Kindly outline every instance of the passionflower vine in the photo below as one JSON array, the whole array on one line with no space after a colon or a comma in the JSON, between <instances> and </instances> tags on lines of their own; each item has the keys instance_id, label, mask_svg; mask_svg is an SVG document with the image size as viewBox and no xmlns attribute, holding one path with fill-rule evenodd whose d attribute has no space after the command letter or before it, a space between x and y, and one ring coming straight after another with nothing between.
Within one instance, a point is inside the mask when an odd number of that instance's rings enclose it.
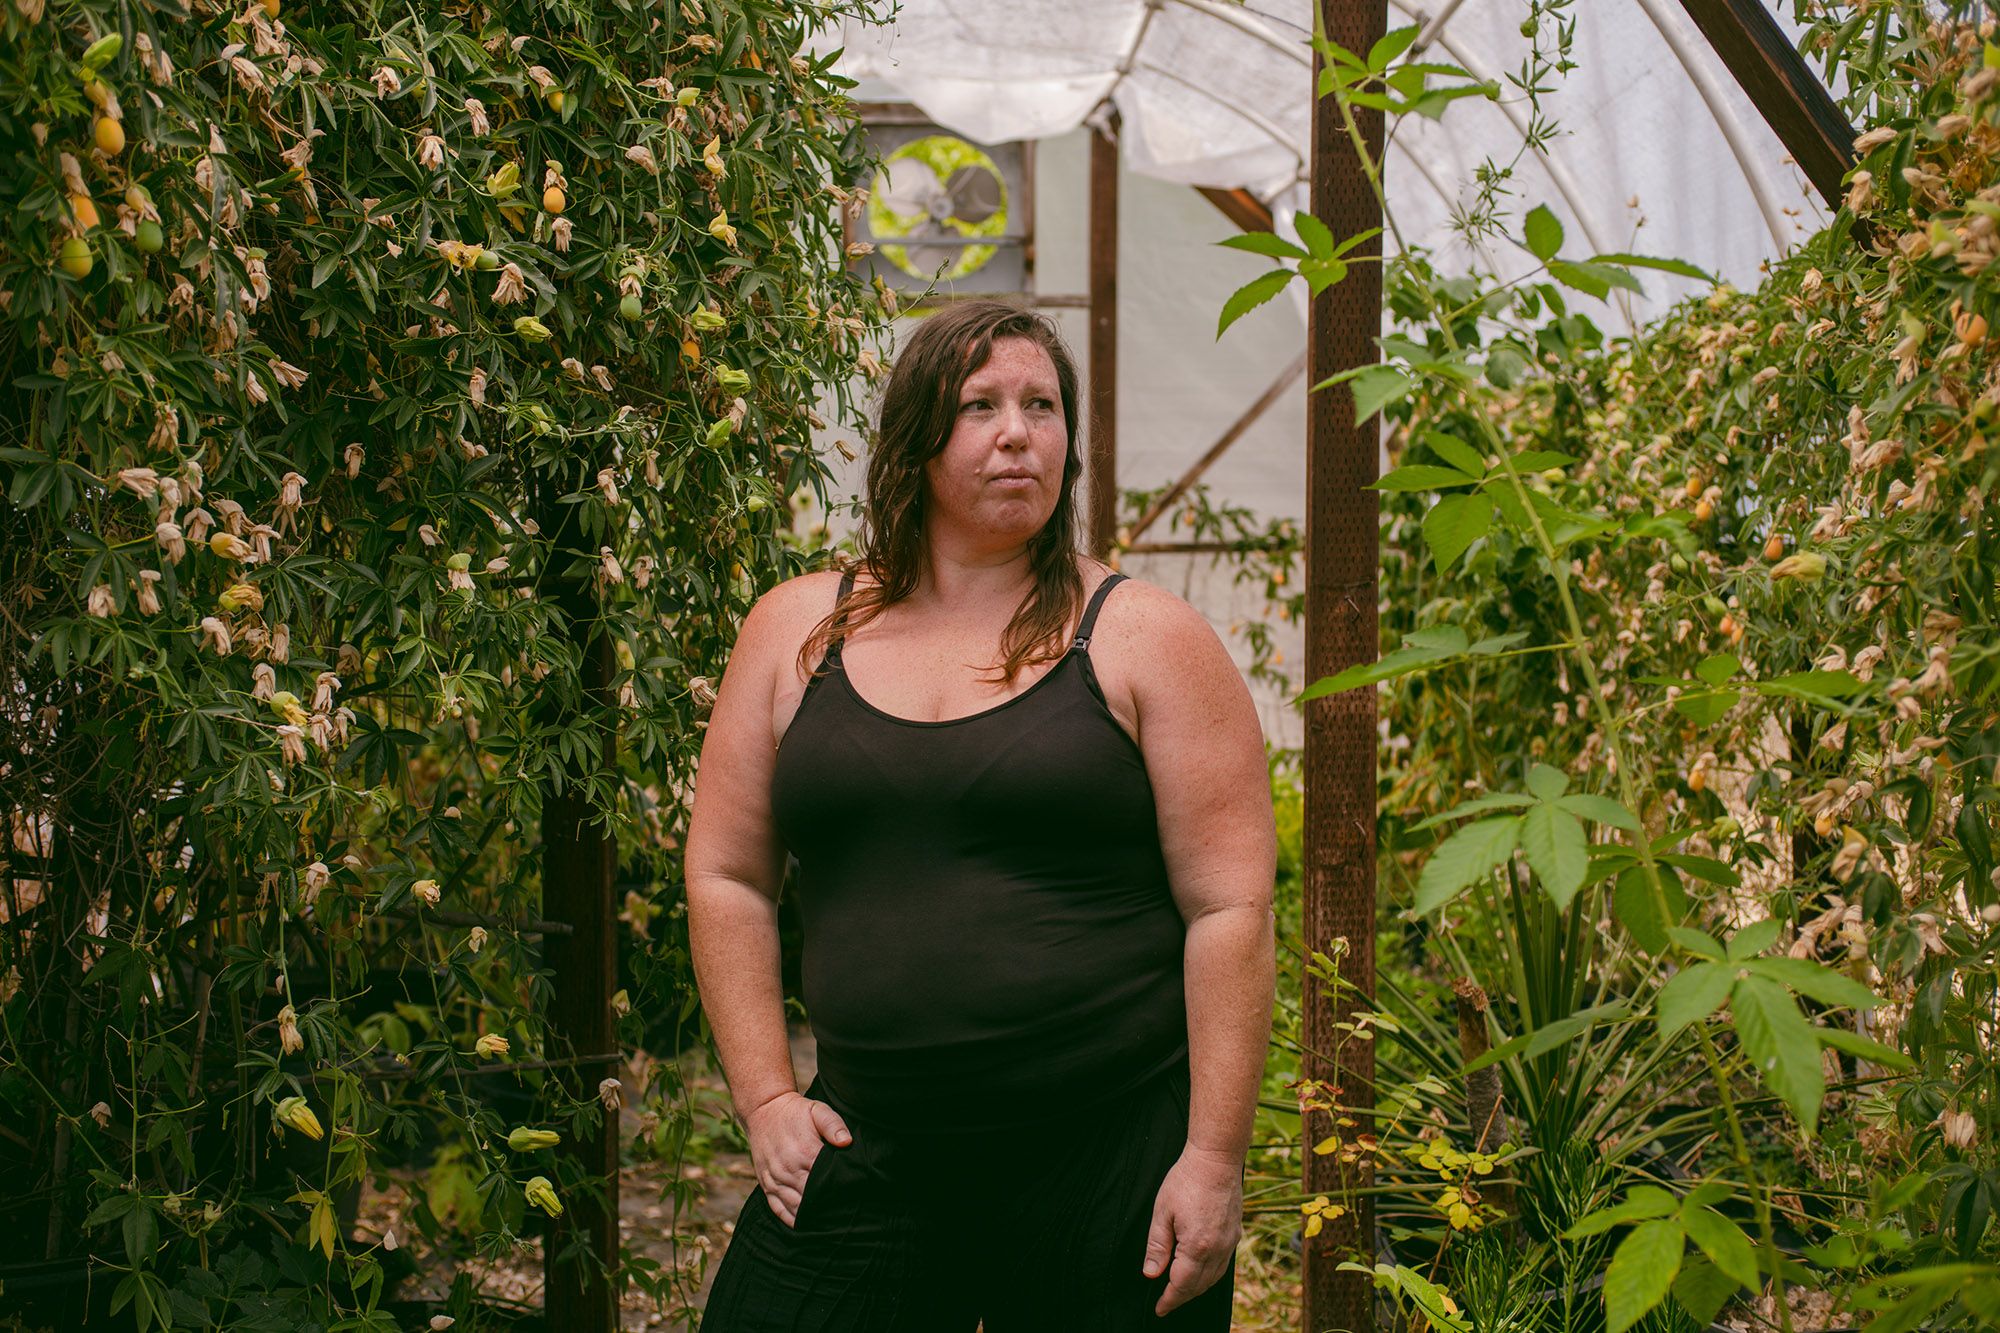
<instances>
[{"instance_id":1,"label":"passionflower vine","mask_svg":"<svg viewBox=\"0 0 2000 1333\"><path fill-rule=\"evenodd\" d=\"M510 1149L517 1152L533 1152L555 1147L561 1143L561 1135L555 1131L533 1129L526 1127L517 1127L508 1134L507 1142Z\"/></svg>"},{"instance_id":2,"label":"passionflower vine","mask_svg":"<svg viewBox=\"0 0 2000 1333\"><path fill-rule=\"evenodd\" d=\"M547 1177L538 1175L529 1180L525 1187L525 1195L528 1202L540 1208L551 1217L560 1217L563 1211L563 1206L552 1184Z\"/></svg>"},{"instance_id":3,"label":"passionflower vine","mask_svg":"<svg viewBox=\"0 0 2000 1333\"><path fill-rule=\"evenodd\" d=\"M273 1109L275 1119L286 1128L303 1134L316 1141L324 1137L323 1128L303 1096L291 1096L277 1102Z\"/></svg>"}]
</instances>

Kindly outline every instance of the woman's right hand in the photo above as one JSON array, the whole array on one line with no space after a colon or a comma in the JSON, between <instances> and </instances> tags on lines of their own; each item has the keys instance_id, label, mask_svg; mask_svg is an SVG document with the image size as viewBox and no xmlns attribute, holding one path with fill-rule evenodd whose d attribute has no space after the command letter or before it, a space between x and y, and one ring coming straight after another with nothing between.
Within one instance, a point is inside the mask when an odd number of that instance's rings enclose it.
<instances>
[{"instance_id":1,"label":"woman's right hand","mask_svg":"<svg viewBox=\"0 0 2000 1333\"><path fill-rule=\"evenodd\" d=\"M793 1226L813 1164L827 1142L842 1148L852 1143L852 1136L843 1120L830 1105L795 1092L775 1097L745 1116L745 1128L757 1177L771 1209L789 1228Z\"/></svg>"}]
</instances>

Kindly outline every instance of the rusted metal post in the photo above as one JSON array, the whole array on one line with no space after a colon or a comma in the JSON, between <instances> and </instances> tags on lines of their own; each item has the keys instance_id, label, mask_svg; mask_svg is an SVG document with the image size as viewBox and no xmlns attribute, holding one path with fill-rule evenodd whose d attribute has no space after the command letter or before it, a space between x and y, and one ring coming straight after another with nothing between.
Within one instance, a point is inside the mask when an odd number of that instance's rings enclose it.
<instances>
[{"instance_id":1,"label":"rusted metal post","mask_svg":"<svg viewBox=\"0 0 2000 1333\"><path fill-rule=\"evenodd\" d=\"M1116 138L1116 116L1105 126L1092 128L1089 175L1089 270L1090 326L1088 350L1090 549L1092 556L1103 560L1115 541L1117 509L1117 320L1119 159Z\"/></svg>"},{"instance_id":2,"label":"rusted metal post","mask_svg":"<svg viewBox=\"0 0 2000 1333\"><path fill-rule=\"evenodd\" d=\"M594 776L616 772L616 734L607 730L565 775L560 792L545 786L542 828L543 916L558 929L544 936L543 959L553 973L549 1017L557 1057L581 1056L569 1074L579 1095L595 1097L600 1080L617 1075L616 1060L589 1059L619 1050L610 998L617 978L613 888L617 852L610 828L593 824L588 787ZM581 1165L593 1192L569 1194L545 1241L545 1317L548 1328L569 1333L615 1333L619 1326L617 1292L606 1274L619 1260L618 1119L607 1109L593 1134L579 1136L564 1149ZM574 730L592 726L612 704L613 646L601 627L601 612L587 574L564 576L548 590L582 645L582 703L563 720ZM572 519L578 507L546 504L541 524L556 536L555 549L580 545ZM582 1244L589 1254L566 1253Z\"/></svg>"},{"instance_id":3,"label":"rusted metal post","mask_svg":"<svg viewBox=\"0 0 2000 1333\"><path fill-rule=\"evenodd\" d=\"M1844 194L1843 177L1853 164L1854 128L1761 0L1680 0L1682 6L1830 208L1839 208Z\"/></svg>"},{"instance_id":4,"label":"rusted metal post","mask_svg":"<svg viewBox=\"0 0 2000 1333\"><path fill-rule=\"evenodd\" d=\"M1335 939L1347 944L1340 975L1359 989L1335 1002L1308 979L1304 999L1308 1076L1333 1082L1342 1106L1371 1108L1375 1101L1373 1043L1338 1041L1334 1025L1374 1002L1376 703L1373 689L1356 689L1306 704L1304 763L1305 934L1308 947L1326 950ZM1308 682L1378 656L1378 493L1365 489L1379 475L1375 419L1355 425L1352 391L1344 383L1308 396L1305 647ZM1371 1196L1342 1189L1371 1183L1367 1164L1342 1168L1336 1157L1304 1153L1306 1190L1340 1199L1352 1210L1305 1244L1303 1333L1374 1333L1373 1286L1369 1274L1337 1271L1346 1258L1373 1264L1374 1224ZM1308 306L1308 382L1315 385L1345 368L1377 361L1381 313L1381 264L1360 261ZM1383 225L1378 201L1344 129L1334 97L1315 97L1311 149L1311 212L1341 239ZM1347 50L1365 54L1387 29L1387 0L1317 0L1327 36ZM1381 112L1355 108L1362 139L1378 163L1384 150ZM1380 237L1356 247L1355 257L1380 255ZM1308 1122L1305 1143L1323 1138L1331 1126ZM1315 55L1312 86L1317 89L1322 61ZM1338 1065L1327 1057L1340 1046Z\"/></svg>"}]
</instances>

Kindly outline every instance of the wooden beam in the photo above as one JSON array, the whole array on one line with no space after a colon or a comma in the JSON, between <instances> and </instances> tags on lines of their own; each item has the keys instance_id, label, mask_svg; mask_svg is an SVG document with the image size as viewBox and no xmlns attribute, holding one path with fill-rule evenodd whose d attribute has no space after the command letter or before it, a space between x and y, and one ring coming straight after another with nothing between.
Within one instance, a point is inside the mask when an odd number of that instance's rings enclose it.
<instances>
[{"instance_id":1,"label":"wooden beam","mask_svg":"<svg viewBox=\"0 0 2000 1333\"><path fill-rule=\"evenodd\" d=\"M1354 988L1330 997L1308 976L1303 998L1307 1077L1333 1084L1338 1105L1371 1109L1375 1100L1373 1042L1347 1039L1335 1026L1374 1006L1376 891L1376 697L1374 689L1356 689L1310 701L1304 708L1304 926L1306 947L1339 955L1339 977ZM1310 682L1378 657L1379 515L1377 491L1378 429L1374 415L1356 425L1351 382L1308 394L1306 447L1305 680ZM1301 1329L1375 1333L1373 1274L1339 1270L1347 1259L1372 1269L1375 1227L1369 1162L1343 1166L1337 1156L1304 1152L1305 1192L1332 1196L1351 1210L1305 1244ZM1376 362L1382 321L1382 270L1379 235L1355 248L1347 277L1310 301L1308 312L1308 383L1317 385L1340 371ZM1311 135L1311 212L1339 238L1352 237L1384 224L1377 197L1342 125L1337 100L1331 95L1315 98ZM1367 52L1386 33L1388 0L1315 0L1327 37L1349 52ZM1356 107L1359 138L1378 164L1384 153L1384 120L1381 111ZM1302 1123L1305 1144L1356 1131L1315 1110ZM1318 89L1322 59L1315 51L1312 88ZM1362 1108L1351 1117L1364 1128L1373 1122Z\"/></svg>"},{"instance_id":2,"label":"wooden beam","mask_svg":"<svg viewBox=\"0 0 2000 1333\"><path fill-rule=\"evenodd\" d=\"M1852 149L1855 130L1761 0L1680 0L1681 4L1809 180L1833 209L1839 209L1844 192L1843 178L1855 162Z\"/></svg>"},{"instance_id":3,"label":"wooden beam","mask_svg":"<svg viewBox=\"0 0 2000 1333\"><path fill-rule=\"evenodd\" d=\"M1245 232L1272 232L1274 227L1271 211L1251 193L1241 188L1225 190L1212 187L1196 187L1200 194Z\"/></svg>"},{"instance_id":4,"label":"wooden beam","mask_svg":"<svg viewBox=\"0 0 2000 1333\"><path fill-rule=\"evenodd\" d=\"M1133 549L1132 543L1171 508L1228 449L1233 446L1256 420L1283 395L1293 381L1305 370L1307 357L1302 351L1290 365L1281 370L1263 393L1222 435L1141 517L1121 538L1127 549Z\"/></svg>"},{"instance_id":5,"label":"wooden beam","mask_svg":"<svg viewBox=\"0 0 2000 1333\"><path fill-rule=\"evenodd\" d=\"M1089 259L1090 329L1088 346L1090 549L1092 556L1104 560L1114 545L1118 499L1117 482L1117 319L1119 163L1114 114L1108 127L1092 128L1089 176Z\"/></svg>"}]
</instances>

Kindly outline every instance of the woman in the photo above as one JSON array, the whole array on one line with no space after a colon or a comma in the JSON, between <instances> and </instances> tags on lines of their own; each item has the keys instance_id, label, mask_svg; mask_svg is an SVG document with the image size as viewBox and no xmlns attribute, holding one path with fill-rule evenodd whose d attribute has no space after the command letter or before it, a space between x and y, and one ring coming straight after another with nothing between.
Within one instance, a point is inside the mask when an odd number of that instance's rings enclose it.
<instances>
[{"instance_id":1,"label":"woman","mask_svg":"<svg viewBox=\"0 0 2000 1333\"><path fill-rule=\"evenodd\" d=\"M1275 982L1270 899L1276 845L1260 726L1242 679L1206 620L1176 597L1080 557L1075 548L1077 376L1067 349L1041 316L995 302L958 303L924 319L900 346L869 468L864 554L856 569L807 574L771 590L746 617L708 726L685 858L697 978L759 1182L744 1206L706 1307L707 1333L847 1330L862 1333L1021 1333L1228 1328L1247 1152ZM818 1043L819 1075L801 1095L790 1063L782 1000L776 902L788 851L799 860L805 999Z\"/></svg>"}]
</instances>

